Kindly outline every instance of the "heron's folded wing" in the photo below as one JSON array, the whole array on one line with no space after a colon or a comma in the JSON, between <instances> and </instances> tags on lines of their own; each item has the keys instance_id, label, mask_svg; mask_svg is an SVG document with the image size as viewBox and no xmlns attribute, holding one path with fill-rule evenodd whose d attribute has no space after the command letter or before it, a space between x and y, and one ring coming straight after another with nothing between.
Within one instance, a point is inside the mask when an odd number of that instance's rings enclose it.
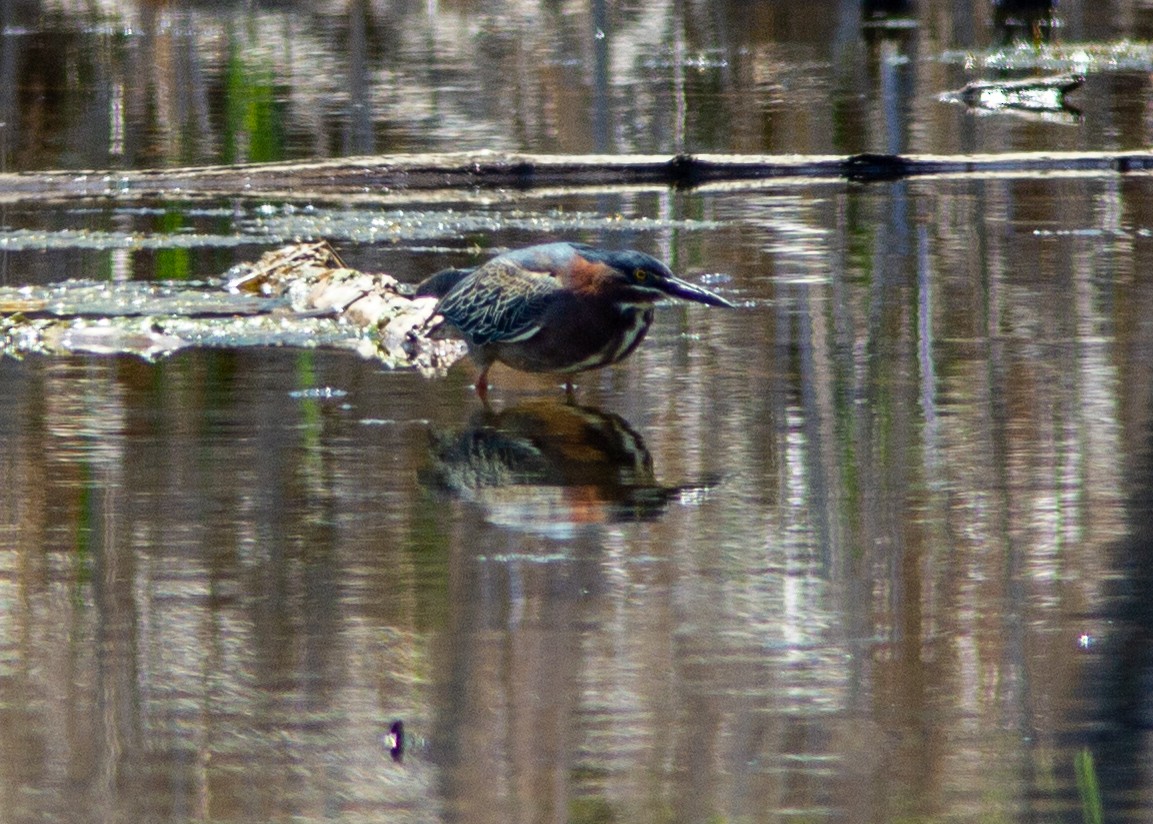
<instances>
[{"instance_id":1,"label":"heron's folded wing","mask_svg":"<svg viewBox=\"0 0 1153 824\"><path fill-rule=\"evenodd\" d=\"M538 332L546 310L560 288L559 281L550 274L528 271L511 262L498 259L491 261L463 280L443 297L436 311L454 326L474 345L523 340Z\"/></svg>"}]
</instances>

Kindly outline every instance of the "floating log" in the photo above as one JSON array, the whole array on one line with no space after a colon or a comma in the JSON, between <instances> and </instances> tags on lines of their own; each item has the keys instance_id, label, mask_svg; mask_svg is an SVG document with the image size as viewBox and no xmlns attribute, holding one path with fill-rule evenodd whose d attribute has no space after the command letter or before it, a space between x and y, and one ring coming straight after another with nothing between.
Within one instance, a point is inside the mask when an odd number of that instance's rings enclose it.
<instances>
[{"instance_id":1,"label":"floating log","mask_svg":"<svg viewBox=\"0 0 1153 824\"><path fill-rule=\"evenodd\" d=\"M1063 123L1074 124L1080 121L1080 111L1068 103L1066 95L1080 88L1084 82L1084 76L1072 74L1064 74L1004 80L986 80L972 81L960 89L942 94L939 99L945 102L961 103L977 114L1005 113L1023 117L1031 117Z\"/></svg>"},{"instance_id":2,"label":"floating log","mask_svg":"<svg viewBox=\"0 0 1153 824\"><path fill-rule=\"evenodd\" d=\"M56 171L0 174L0 202L89 198L132 200L151 198L186 199L229 196L300 200L334 198L381 198L391 193L517 189L526 190L554 187L577 189L643 185L693 188L736 181L799 182L844 180L865 181L931 176L1029 176L1048 173L1103 175L1153 170L1153 152L1020 152L977 155L902 155L866 153L849 156L825 155L524 155L484 152L393 155L299 162L126 171Z\"/></svg>"},{"instance_id":3,"label":"floating log","mask_svg":"<svg viewBox=\"0 0 1153 824\"><path fill-rule=\"evenodd\" d=\"M1062 75L1021 78L1013 80L987 80L971 81L955 92L946 93L943 98L956 97L972 105L989 105L983 101L990 97L999 105L1006 105L1005 99L1011 104L1028 106L1059 107L1063 102L1063 96L1081 87L1086 79L1082 75L1064 74Z\"/></svg>"}]
</instances>

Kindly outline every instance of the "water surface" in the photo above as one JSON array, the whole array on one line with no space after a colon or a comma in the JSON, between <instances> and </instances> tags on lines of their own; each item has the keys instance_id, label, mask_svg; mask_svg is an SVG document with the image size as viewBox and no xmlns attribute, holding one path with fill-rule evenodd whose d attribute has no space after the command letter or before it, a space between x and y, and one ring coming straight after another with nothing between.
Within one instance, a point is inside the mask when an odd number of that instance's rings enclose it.
<instances>
[{"instance_id":1,"label":"water surface","mask_svg":"<svg viewBox=\"0 0 1153 824\"><path fill-rule=\"evenodd\" d=\"M414 280L440 267L481 261L489 251L562 236L649 251L740 307L662 306L648 341L622 365L582 377L571 405L554 379L493 372L492 410L481 407L466 363L437 379L387 370L347 353L285 349L191 351L154 363L119 357L0 360L0 818L7 821L709 821L1081 820L1100 804L1109 820L1148 820L1149 564L1153 229L1149 178L1117 175L774 185L491 195L414 203L402 216L364 203L31 203L8 206L0 219L4 284L209 278L294 234L331 235L348 264ZM73 57L74 76L41 59L9 101L8 169L260 160L259 117L273 118L278 158L453 147L550 151L966 151L1121 148L1145 145L1144 77L1127 70L1090 72L1079 122L971 115L934 97L970 77L949 51L994 48L1000 33L956 4L926 4L917 25L882 37L860 28L855 3L820 21L789 2L753 14L692 4L514 8L423 3L380 9L135 9L100 19L61 13L5 22L3 66L24 65L43 50ZM127 89L122 154L113 154L107 104L72 105L139 69L157 82ZM1060 38L1105 41L1142 30L1070 3ZM249 90L245 139L222 116L249 60L265 61L266 91ZM89 111L88 129L44 127L54 140L31 139L35 100L49 111ZM389 727L399 718L411 737L399 761L390 752Z\"/></svg>"}]
</instances>

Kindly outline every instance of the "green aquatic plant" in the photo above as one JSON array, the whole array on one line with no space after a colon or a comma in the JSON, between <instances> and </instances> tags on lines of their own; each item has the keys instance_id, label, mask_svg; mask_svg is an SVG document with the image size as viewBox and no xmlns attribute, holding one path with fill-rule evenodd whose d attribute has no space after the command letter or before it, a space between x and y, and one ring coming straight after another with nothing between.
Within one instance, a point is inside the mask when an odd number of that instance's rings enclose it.
<instances>
[{"instance_id":1,"label":"green aquatic plant","mask_svg":"<svg viewBox=\"0 0 1153 824\"><path fill-rule=\"evenodd\" d=\"M1074 756L1077 789L1080 796L1085 824L1103 824L1104 818L1101 794L1092 753L1087 746Z\"/></svg>"},{"instance_id":2,"label":"green aquatic plant","mask_svg":"<svg viewBox=\"0 0 1153 824\"><path fill-rule=\"evenodd\" d=\"M277 100L274 69L260 63L235 40L230 43L230 50L225 77L225 120L223 132L222 161L227 164L249 162L267 162L284 159L284 112Z\"/></svg>"}]
</instances>

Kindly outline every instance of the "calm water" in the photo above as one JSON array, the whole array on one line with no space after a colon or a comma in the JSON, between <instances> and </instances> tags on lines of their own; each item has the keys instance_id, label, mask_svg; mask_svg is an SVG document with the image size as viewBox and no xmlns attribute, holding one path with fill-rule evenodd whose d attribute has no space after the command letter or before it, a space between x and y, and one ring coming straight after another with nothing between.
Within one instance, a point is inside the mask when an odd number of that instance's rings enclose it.
<instances>
[{"instance_id":1,"label":"calm water","mask_svg":"<svg viewBox=\"0 0 1153 824\"><path fill-rule=\"evenodd\" d=\"M200 351L153 363L130 358L0 359L0 821L656 821L1153 821L1149 730L1153 724L1153 177L1126 176L925 180L878 185L778 183L671 192L659 189L453 194L386 202L85 202L6 199L0 207L0 283L19 286L66 279L206 279L294 235L331 236L349 264L414 279L496 249L561 236L646 249L740 304L737 310L663 306L648 341L623 365L582 377L573 405L551 379L494 371L493 409L481 408L466 363L441 380L388 371L348 354L285 350ZM172 165L454 148L551 151L930 152L1134 148L1150 143L1149 70L1131 42L1109 68L1089 61L1076 116L972 115L935 97L976 77L1005 34L984 4L919 3L916 27L865 30L852 2L814 16L810 4L512 3L100 5L6 2L0 49L1 154L7 169ZM1062 3L1055 45L1136 41L1148 32L1148 11L1137 5ZM410 736L401 759L390 754L389 727L399 718Z\"/></svg>"}]
</instances>

